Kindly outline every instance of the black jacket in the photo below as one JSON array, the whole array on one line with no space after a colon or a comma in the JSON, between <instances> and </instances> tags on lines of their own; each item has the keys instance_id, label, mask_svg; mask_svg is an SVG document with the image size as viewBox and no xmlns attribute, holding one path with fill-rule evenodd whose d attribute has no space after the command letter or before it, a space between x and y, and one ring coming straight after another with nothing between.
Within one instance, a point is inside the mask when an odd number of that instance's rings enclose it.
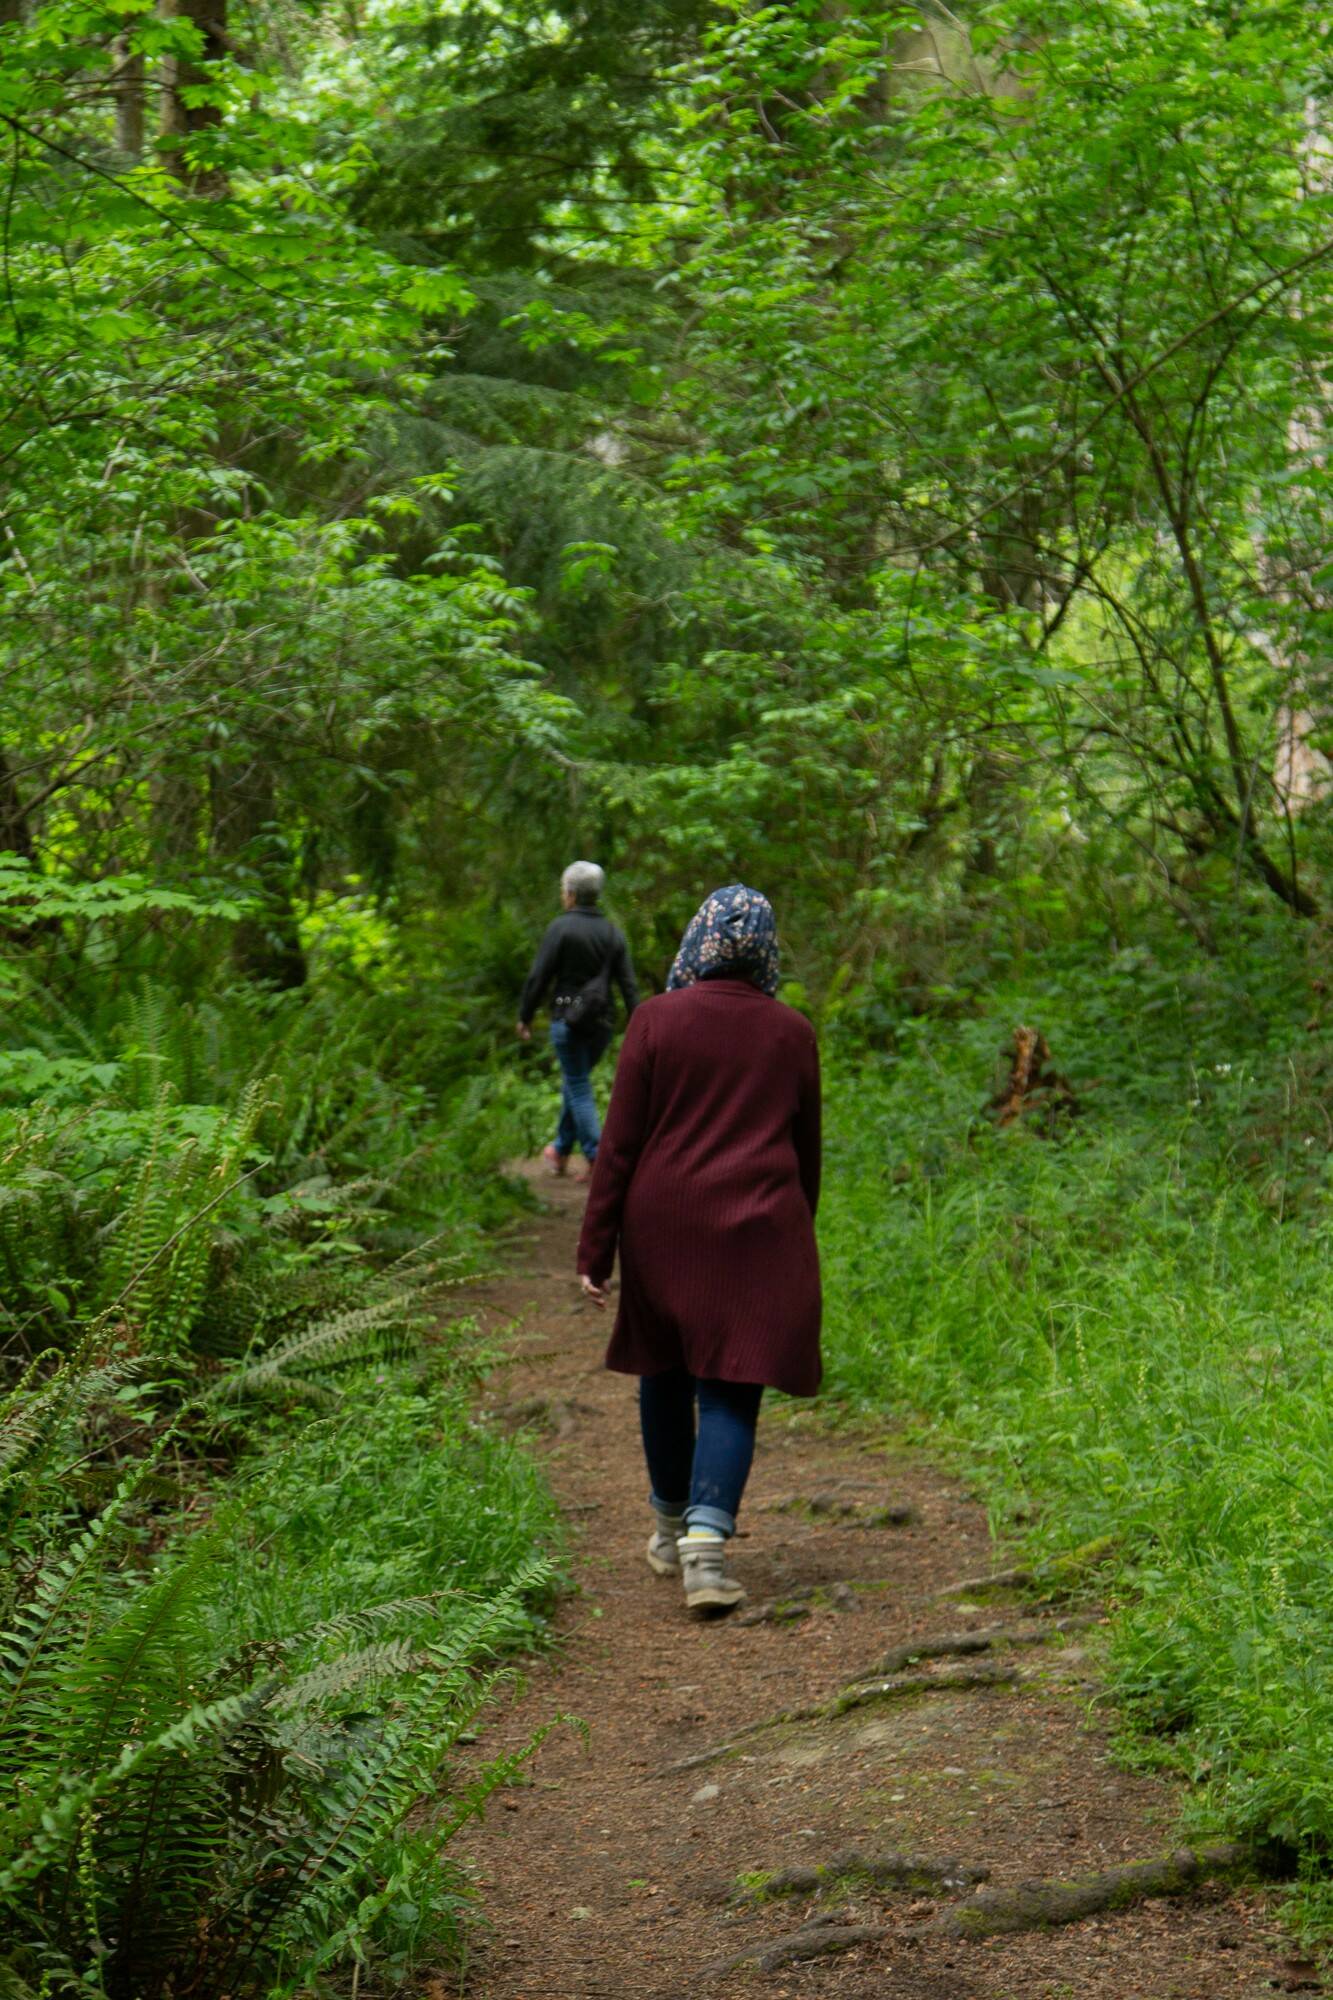
<instances>
[{"instance_id":1,"label":"black jacket","mask_svg":"<svg viewBox=\"0 0 1333 2000\"><path fill-rule=\"evenodd\" d=\"M639 997L627 942L621 932L595 908L577 906L556 918L547 928L523 989L519 1010L519 1021L529 1024L549 987L554 989L550 1011L553 1019L562 1019L571 999L609 964L609 976L619 988L628 1014L633 1012Z\"/></svg>"}]
</instances>

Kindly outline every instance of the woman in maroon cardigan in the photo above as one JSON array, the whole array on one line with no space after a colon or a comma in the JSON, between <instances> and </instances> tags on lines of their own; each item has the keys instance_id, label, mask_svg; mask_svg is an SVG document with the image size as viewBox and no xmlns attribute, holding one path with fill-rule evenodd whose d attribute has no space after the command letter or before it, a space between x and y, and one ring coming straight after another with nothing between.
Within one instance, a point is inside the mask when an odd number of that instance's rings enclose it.
<instances>
[{"instance_id":1,"label":"woman in maroon cardigan","mask_svg":"<svg viewBox=\"0 0 1333 2000\"><path fill-rule=\"evenodd\" d=\"M820 1102L817 1046L809 1021L776 1000L778 953L773 913L766 899L740 884L710 895L685 933L664 994L641 1004L628 1024L577 1251L583 1291L601 1308L619 1244L622 1294L606 1365L640 1377L641 1425L657 1522L647 1557L657 1574L682 1574L687 1606L706 1612L730 1611L745 1595L723 1562L753 1454L755 1427L764 1386L810 1396L820 1384L820 1281L814 1225L820 1178Z\"/></svg>"}]
</instances>

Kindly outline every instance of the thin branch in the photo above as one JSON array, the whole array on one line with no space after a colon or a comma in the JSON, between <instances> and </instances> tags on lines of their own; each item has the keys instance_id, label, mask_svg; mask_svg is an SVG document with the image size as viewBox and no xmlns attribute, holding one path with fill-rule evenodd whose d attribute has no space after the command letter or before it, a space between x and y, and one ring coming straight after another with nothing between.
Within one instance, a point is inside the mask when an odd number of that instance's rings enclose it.
<instances>
[{"instance_id":1,"label":"thin branch","mask_svg":"<svg viewBox=\"0 0 1333 2000\"><path fill-rule=\"evenodd\" d=\"M176 217L147 198L120 176L51 139L8 112L0 110L0 123L83 171L113 186L189 242L204 256L224 271L274 300L286 301L294 295L277 292L229 261ZM316 300L298 300L302 304L317 305Z\"/></svg>"},{"instance_id":2,"label":"thin branch","mask_svg":"<svg viewBox=\"0 0 1333 2000\"><path fill-rule=\"evenodd\" d=\"M1009 490L933 541L919 546L918 553L925 554L948 545L1021 496L1028 489L1046 480L1054 470L1069 460L1115 409L1158 373L1173 358L1230 315L1271 290L1279 293L1316 265L1333 255L1333 237L1328 237L1292 263L1258 281L1185 330L1135 373L1121 382L1112 395L1067 443ZM1251 326L1261 317L1257 311L1250 320Z\"/></svg>"}]
</instances>

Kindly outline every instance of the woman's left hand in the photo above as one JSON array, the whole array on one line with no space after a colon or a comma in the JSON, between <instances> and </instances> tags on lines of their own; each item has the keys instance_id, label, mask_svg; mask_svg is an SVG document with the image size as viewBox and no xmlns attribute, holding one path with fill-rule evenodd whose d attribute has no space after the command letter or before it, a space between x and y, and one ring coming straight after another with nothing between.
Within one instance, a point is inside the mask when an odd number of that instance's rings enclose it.
<instances>
[{"instance_id":1,"label":"woman's left hand","mask_svg":"<svg viewBox=\"0 0 1333 2000\"><path fill-rule=\"evenodd\" d=\"M587 1274L580 1274L580 1284L584 1296L600 1309L605 1309L608 1303L608 1293L605 1287L599 1286Z\"/></svg>"}]
</instances>

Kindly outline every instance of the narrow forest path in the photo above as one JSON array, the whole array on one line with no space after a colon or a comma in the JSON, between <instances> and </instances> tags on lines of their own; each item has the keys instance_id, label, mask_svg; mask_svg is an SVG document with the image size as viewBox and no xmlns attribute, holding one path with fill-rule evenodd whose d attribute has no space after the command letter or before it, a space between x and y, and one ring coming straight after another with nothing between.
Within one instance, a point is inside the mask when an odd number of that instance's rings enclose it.
<instances>
[{"instance_id":1,"label":"narrow forest path","mask_svg":"<svg viewBox=\"0 0 1333 2000\"><path fill-rule=\"evenodd\" d=\"M984 1514L953 1478L885 1435L830 1435L815 1412L788 1405L766 1413L737 1559L751 1597L747 1617L697 1624L641 1559L648 1523L631 1382L601 1369L607 1321L579 1298L571 1276L581 1188L543 1182L542 1201L508 1274L479 1288L479 1308L513 1359L492 1377L486 1406L493 1421L533 1425L573 1530L578 1591L559 1614L563 1641L487 1731L477 1757L519 1741L558 1710L582 1718L588 1736L561 1727L462 1842L493 1927L474 1954L462 1988L470 2000L692 2000L834 1996L852 2000L1264 2000L1275 1991L1319 1990L1255 1891L1216 1881L1059 1927L964 1943L938 1928L971 1892L949 1881L843 1879L829 1891L736 1902L738 1879L752 1871L818 1866L851 1849L874 1859L901 1853L988 1871L992 1888L1040 1877L1071 1879L1168 1851L1177 1801L1166 1781L1117 1769L1095 1709L1097 1626L1059 1631L1060 1613L994 1597L985 1604L938 1594L992 1563ZM927 1691L891 1693L841 1713L755 1729L714 1761L688 1763L783 1710L822 1704L905 1642L996 1626L1015 1627L1026 1642L906 1668L933 1681ZM767 1969L723 1962L782 1946L800 1930L797 1948L838 1947Z\"/></svg>"}]
</instances>

